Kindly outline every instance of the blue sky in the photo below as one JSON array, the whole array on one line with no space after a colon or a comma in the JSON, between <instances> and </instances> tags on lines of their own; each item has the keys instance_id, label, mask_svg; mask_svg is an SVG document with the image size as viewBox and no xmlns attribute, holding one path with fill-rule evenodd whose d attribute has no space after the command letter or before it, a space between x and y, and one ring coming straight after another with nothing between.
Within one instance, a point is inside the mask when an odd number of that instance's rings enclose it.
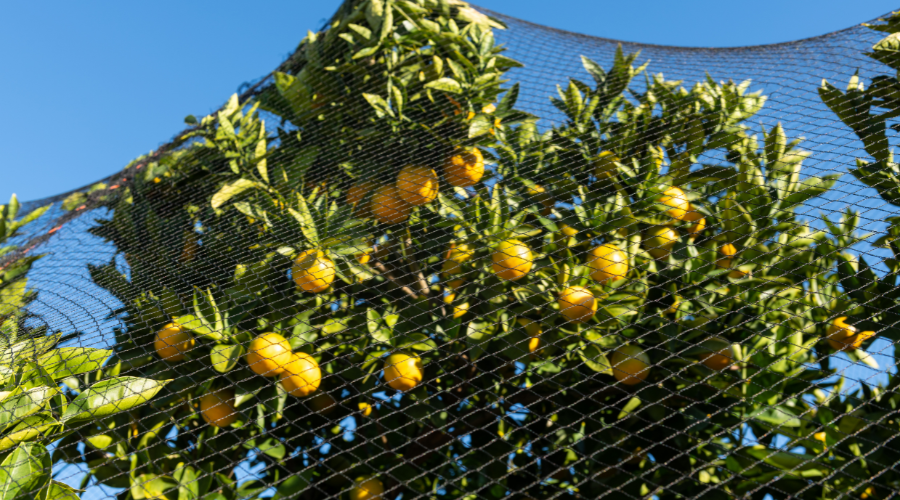
<instances>
[{"instance_id":1,"label":"blue sky","mask_svg":"<svg viewBox=\"0 0 900 500\"><path fill-rule=\"evenodd\" d=\"M268 1L252 8L249 3L230 0L180 2L164 0L152 2L10 2L5 4L0 37L0 94L5 97L6 114L0 125L0 201L14 192L27 201L74 189L115 172L134 157L154 149L181 130L183 116L212 112L242 83L265 75L289 54L308 29L317 29L337 8L339 0ZM872 0L849 2L839 0L727 2L718 0L614 2L605 0L480 0L479 5L520 18L566 30L629 41L686 46L738 46L780 42L818 35L853 25L900 7L896 1Z\"/></svg>"}]
</instances>

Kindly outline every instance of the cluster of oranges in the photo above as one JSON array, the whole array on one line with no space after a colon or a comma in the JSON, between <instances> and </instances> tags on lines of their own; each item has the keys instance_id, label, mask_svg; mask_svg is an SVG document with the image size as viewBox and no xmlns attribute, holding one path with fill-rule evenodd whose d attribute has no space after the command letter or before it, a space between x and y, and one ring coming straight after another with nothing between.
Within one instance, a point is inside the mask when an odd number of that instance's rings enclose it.
<instances>
[{"instance_id":1,"label":"cluster of oranges","mask_svg":"<svg viewBox=\"0 0 900 500\"><path fill-rule=\"evenodd\" d=\"M278 377L278 382L286 393L295 397L305 397L313 395L320 387L322 375L318 362L311 356L303 352L293 352L288 340L277 333L269 332L255 337L250 343L244 359L251 370L258 375L270 378ZM414 354L406 351L392 354L385 358L383 372L386 383L393 389L404 392L412 390L420 384L425 376L421 358ZM200 397L200 412L205 421L216 428L230 426L237 418L237 411L234 405L235 395L233 388L220 388ZM172 322L156 333L154 343L155 351L160 358L172 362L184 360L188 352L195 347L196 341L190 331ZM324 414L333 409L334 399L327 395L321 394L309 400L313 409ZM367 403L360 403L359 410L364 417L372 414L372 407Z\"/></svg>"},{"instance_id":2,"label":"cluster of oranges","mask_svg":"<svg viewBox=\"0 0 900 500\"><path fill-rule=\"evenodd\" d=\"M371 181L362 181L351 187L347 193L347 202L356 208L357 215L373 217L380 222L386 224L398 224L406 221L414 207L430 203L438 197L439 181L436 171L430 167L419 165L409 165L401 169L394 184L379 185ZM443 165L443 173L445 181L455 187L466 188L476 185L484 175L484 158L480 150L476 148L457 150L446 159Z\"/></svg>"}]
</instances>

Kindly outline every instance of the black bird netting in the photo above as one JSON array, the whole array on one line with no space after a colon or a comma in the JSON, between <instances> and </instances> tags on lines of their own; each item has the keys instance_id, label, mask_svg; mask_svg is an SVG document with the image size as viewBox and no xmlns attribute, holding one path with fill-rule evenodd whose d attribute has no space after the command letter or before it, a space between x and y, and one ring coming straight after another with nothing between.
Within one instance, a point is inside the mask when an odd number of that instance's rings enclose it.
<instances>
[{"instance_id":1,"label":"black bird netting","mask_svg":"<svg viewBox=\"0 0 900 500\"><path fill-rule=\"evenodd\" d=\"M307 35L292 56L270 75L236 94L214 115L186 118L187 128L167 144L98 184L20 207L14 198L0 214L0 498L141 500L595 498L897 498L900 492L900 385L894 354L900 338L900 167L891 154L900 122L900 16L798 42L737 49L689 49L618 42L554 30L477 8L459 0L347 0L324 29Z\"/></svg>"}]
</instances>

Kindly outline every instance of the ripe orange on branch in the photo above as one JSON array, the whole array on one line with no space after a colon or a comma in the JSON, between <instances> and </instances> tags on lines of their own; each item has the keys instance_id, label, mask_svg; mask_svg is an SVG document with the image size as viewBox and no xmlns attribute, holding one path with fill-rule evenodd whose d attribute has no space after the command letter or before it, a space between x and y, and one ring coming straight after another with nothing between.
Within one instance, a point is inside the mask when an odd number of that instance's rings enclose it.
<instances>
[{"instance_id":1,"label":"ripe orange on branch","mask_svg":"<svg viewBox=\"0 0 900 500\"><path fill-rule=\"evenodd\" d=\"M253 372L266 377L274 377L279 375L284 371L284 367L291 361L293 354L288 340L276 333L270 332L259 335L251 341L245 359Z\"/></svg>"},{"instance_id":2,"label":"ripe orange on branch","mask_svg":"<svg viewBox=\"0 0 900 500\"><path fill-rule=\"evenodd\" d=\"M627 344L617 348L611 357L610 362L612 364L613 374L616 379L626 385L635 385L645 380L649 374L650 359L644 350L635 345Z\"/></svg>"},{"instance_id":3,"label":"ripe orange on branch","mask_svg":"<svg viewBox=\"0 0 900 500\"><path fill-rule=\"evenodd\" d=\"M605 283L608 281L615 281L625 278L628 271L628 259L624 252L617 246L611 243L607 243L594 248L589 252L587 260L587 266L591 270L590 274L591 278L600 283Z\"/></svg>"},{"instance_id":4,"label":"ripe orange on branch","mask_svg":"<svg viewBox=\"0 0 900 500\"><path fill-rule=\"evenodd\" d=\"M231 425L237 418L237 411L234 406L235 397L233 389L225 388L205 395L200 398L200 411L202 416L207 423L216 427L225 427Z\"/></svg>"},{"instance_id":5,"label":"ripe orange on branch","mask_svg":"<svg viewBox=\"0 0 900 500\"><path fill-rule=\"evenodd\" d=\"M297 397L302 397L310 395L317 390L320 385L322 376L320 368L317 361L311 356L303 352L293 353L289 362L284 365L282 373L279 376L279 381L281 385L288 394Z\"/></svg>"},{"instance_id":6,"label":"ripe orange on branch","mask_svg":"<svg viewBox=\"0 0 900 500\"><path fill-rule=\"evenodd\" d=\"M421 383L424 377L424 371L420 358L415 354L404 352L399 352L388 356L385 361L383 370L385 380L390 387L396 390L404 392L411 390Z\"/></svg>"},{"instance_id":7,"label":"ripe orange on branch","mask_svg":"<svg viewBox=\"0 0 900 500\"><path fill-rule=\"evenodd\" d=\"M533 255L529 247L524 243L518 240L512 239L500 242L494 249L492 255L492 268L494 273L500 278L505 280L514 281L521 279L529 273L533 266Z\"/></svg>"},{"instance_id":8,"label":"ripe orange on branch","mask_svg":"<svg viewBox=\"0 0 900 500\"><path fill-rule=\"evenodd\" d=\"M839 317L834 320L827 330L827 342L834 350L848 352L853 351L860 348L864 342L875 335L875 331L868 331L858 332L857 328L847 323L847 317Z\"/></svg>"},{"instance_id":9,"label":"ripe orange on branch","mask_svg":"<svg viewBox=\"0 0 900 500\"><path fill-rule=\"evenodd\" d=\"M154 348L158 356L164 360L172 362L179 361L185 359L185 354L194 348L196 343L192 334L187 330L175 323L171 323L155 334Z\"/></svg>"},{"instance_id":10,"label":"ripe orange on branch","mask_svg":"<svg viewBox=\"0 0 900 500\"><path fill-rule=\"evenodd\" d=\"M586 288L579 286L571 286L562 291L558 298L558 303L561 315L571 322L580 323L588 321L594 315L598 309L598 304L593 294Z\"/></svg>"},{"instance_id":11,"label":"ripe orange on branch","mask_svg":"<svg viewBox=\"0 0 900 500\"><path fill-rule=\"evenodd\" d=\"M298 287L307 292L312 293L318 293L324 291L331 285L334 280L336 275L334 262L325 255L325 253L319 250L306 250L297 256L292 267L292 277Z\"/></svg>"},{"instance_id":12,"label":"ripe orange on branch","mask_svg":"<svg viewBox=\"0 0 900 500\"><path fill-rule=\"evenodd\" d=\"M376 188L372 196L370 207L371 212L378 221L385 224L395 224L405 222L408 218L413 207L401 197L397 187L390 185L385 185Z\"/></svg>"},{"instance_id":13,"label":"ripe orange on branch","mask_svg":"<svg viewBox=\"0 0 900 500\"><path fill-rule=\"evenodd\" d=\"M644 233L643 238L643 245L649 254L656 259L664 259L668 257L678 238L678 234L672 227L662 225L648 228Z\"/></svg>"},{"instance_id":14,"label":"ripe orange on branch","mask_svg":"<svg viewBox=\"0 0 900 500\"><path fill-rule=\"evenodd\" d=\"M398 175L396 183L396 188L400 197L410 205L417 206L429 203L437 197L439 188L437 175L433 169L423 166L410 165L403 168Z\"/></svg>"},{"instance_id":15,"label":"ripe orange on branch","mask_svg":"<svg viewBox=\"0 0 900 500\"><path fill-rule=\"evenodd\" d=\"M477 148L470 149L459 149L450 156L445 162L443 168L444 175L448 183L455 187L467 188L473 186L479 182L483 176L484 172L484 162L482 152Z\"/></svg>"}]
</instances>

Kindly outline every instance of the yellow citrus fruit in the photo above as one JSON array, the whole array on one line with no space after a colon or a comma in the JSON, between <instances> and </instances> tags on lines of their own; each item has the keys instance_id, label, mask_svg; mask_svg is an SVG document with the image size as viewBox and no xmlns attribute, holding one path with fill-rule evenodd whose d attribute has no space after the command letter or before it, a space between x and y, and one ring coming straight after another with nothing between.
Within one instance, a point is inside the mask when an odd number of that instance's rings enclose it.
<instances>
[{"instance_id":1,"label":"yellow citrus fruit","mask_svg":"<svg viewBox=\"0 0 900 500\"><path fill-rule=\"evenodd\" d=\"M542 330L542 325L536 321L526 318L518 318L517 322L524 328L526 333L529 337L528 344L529 353L534 353L540 349Z\"/></svg>"},{"instance_id":2,"label":"yellow citrus fruit","mask_svg":"<svg viewBox=\"0 0 900 500\"><path fill-rule=\"evenodd\" d=\"M604 179L612 177L616 174L617 170L615 163L621 161L615 154L610 151L602 151L594 161L594 174L597 179Z\"/></svg>"},{"instance_id":3,"label":"yellow citrus fruit","mask_svg":"<svg viewBox=\"0 0 900 500\"><path fill-rule=\"evenodd\" d=\"M678 233L672 227L661 225L650 227L644 232L643 239L643 245L649 254L656 259L662 259L667 258L678 239Z\"/></svg>"},{"instance_id":4,"label":"yellow citrus fruit","mask_svg":"<svg viewBox=\"0 0 900 500\"><path fill-rule=\"evenodd\" d=\"M395 224L405 222L409 217L412 207L400 195L396 187L391 185L386 185L376 188L372 196L370 207L371 212L378 221L385 224Z\"/></svg>"},{"instance_id":5,"label":"yellow citrus fruit","mask_svg":"<svg viewBox=\"0 0 900 500\"><path fill-rule=\"evenodd\" d=\"M562 234L567 237L574 237L578 234L578 230L562 223L557 226Z\"/></svg>"},{"instance_id":6,"label":"yellow citrus fruit","mask_svg":"<svg viewBox=\"0 0 900 500\"><path fill-rule=\"evenodd\" d=\"M469 150L463 149L457 149L445 162L443 168L444 175L448 183L455 187L467 188L473 186L478 183L483 176L484 172L484 164L483 155L478 148L473 148Z\"/></svg>"},{"instance_id":7,"label":"yellow citrus fruit","mask_svg":"<svg viewBox=\"0 0 900 500\"><path fill-rule=\"evenodd\" d=\"M346 202L350 205L354 205L361 202L367 194L375 189L377 185L371 181L363 181L355 184L348 189L346 196Z\"/></svg>"},{"instance_id":8,"label":"yellow citrus fruit","mask_svg":"<svg viewBox=\"0 0 900 500\"><path fill-rule=\"evenodd\" d=\"M828 328L827 342L834 350L847 352L859 349L866 340L875 336L875 332L871 331L866 331L860 332L853 326L846 323L847 317L839 317L834 320Z\"/></svg>"},{"instance_id":9,"label":"yellow citrus fruit","mask_svg":"<svg viewBox=\"0 0 900 500\"><path fill-rule=\"evenodd\" d=\"M411 165L403 168L399 173L396 184L396 188L399 196L409 204L413 206L417 206L429 203L437 197L438 193L438 179L437 175L433 169L427 167Z\"/></svg>"},{"instance_id":10,"label":"yellow citrus fruit","mask_svg":"<svg viewBox=\"0 0 900 500\"><path fill-rule=\"evenodd\" d=\"M690 238L696 238L701 232L705 230L706 226L706 218L700 218L697 222L689 227L688 233Z\"/></svg>"},{"instance_id":11,"label":"yellow citrus fruit","mask_svg":"<svg viewBox=\"0 0 900 500\"><path fill-rule=\"evenodd\" d=\"M371 259L371 255L373 251L371 248L369 249L363 253L359 254L356 255L356 260L361 264L367 264Z\"/></svg>"},{"instance_id":12,"label":"yellow citrus fruit","mask_svg":"<svg viewBox=\"0 0 900 500\"><path fill-rule=\"evenodd\" d=\"M737 250L734 245L729 243L722 246L718 249L719 254L726 258L731 258L737 255Z\"/></svg>"},{"instance_id":13,"label":"yellow citrus fruit","mask_svg":"<svg viewBox=\"0 0 900 500\"><path fill-rule=\"evenodd\" d=\"M624 252L617 246L611 243L607 243L594 248L589 252L587 260L587 266L591 270L590 274L591 278L600 283L605 283L608 281L615 281L625 278L628 271L628 260Z\"/></svg>"},{"instance_id":14,"label":"yellow citrus fruit","mask_svg":"<svg viewBox=\"0 0 900 500\"><path fill-rule=\"evenodd\" d=\"M237 418L237 412L234 406L234 391L231 389L222 389L205 395L200 398L200 411L202 416L207 423L216 427L225 427L231 425Z\"/></svg>"},{"instance_id":15,"label":"yellow citrus fruit","mask_svg":"<svg viewBox=\"0 0 900 500\"><path fill-rule=\"evenodd\" d=\"M875 495L875 491L873 487L869 486L860 494L860 498L863 500L867 500L871 497Z\"/></svg>"},{"instance_id":16,"label":"yellow citrus fruit","mask_svg":"<svg viewBox=\"0 0 900 500\"><path fill-rule=\"evenodd\" d=\"M316 391L320 385L322 376L320 368L316 360L311 356L302 352L292 354L290 361L284 365L282 373L279 376L279 381L283 389L289 394L296 397L304 397L309 395Z\"/></svg>"},{"instance_id":17,"label":"yellow citrus fruit","mask_svg":"<svg viewBox=\"0 0 900 500\"><path fill-rule=\"evenodd\" d=\"M350 492L349 496L350 500L382 500L383 498L384 488L382 482L376 478L370 477L359 477L356 481L356 485Z\"/></svg>"},{"instance_id":18,"label":"yellow citrus fruit","mask_svg":"<svg viewBox=\"0 0 900 500\"><path fill-rule=\"evenodd\" d=\"M389 355L384 363L384 376L385 380L390 387L396 390L405 392L411 390L421 383L424 377L423 367L420 358L414 354L405 352L401 352Z\"/></svg>"},{"instance_id":19,"label":"yellow citrus fruit","mask_svg":"<svg viewBox=\"0 0 900 500\"><path fill-rule=\"evenodd\" d=\"M154 347L156 352L159 357L167 361L173 362L185 359L185 354L194 348L195 344L195 339L191 333L175 323L171 323L155 334Z\"/></svg>"},{"instance_id":20,"label":"yellow citrus fruit","mask_svg":"<svg viewBox=\"0 0 900 500\"><path fill-rule=\"evenodd\" d=\"M289 342L282 336L276 333L270 332L259 335L251 341L245 359L253 372L260 375L268 377L274 377L281 374L284 370L285 365L291 361L293 355Z\"/></svg>"},{"instance_id":21,"label":"yellow citrus fruit","mask_svg":"<svg viewBox=\"0 0 900 500\"><path fill-rule=\"evenodd\" d=\"M470 307L470 302L466 302L453 307L453 318L458 319L466 315Z\"/></svg>"},{"instance_id":22,"label":"yellow citrus fruit","mask_svg":"<svg viewBox=\"0 0 900 500\"><path fill-rule=\"evenodd\" d=\"M542 216L549 216L555 204L555 201L550 193L541 185L535 184L534 186L528 189L528 194L536 201L542 205L540 212Z\"/></svg>"},{"instance_id":23,"label":"yellow citrus fruit","mask_svg":"<svg viewBox=\"0 0 900 500\"><path fill-rule=\"evenodd\" d=\"M665 190L659 201L670 209L666 213L672 218L678 220L688 220L686 217L689 212L693 212L693 208L687 198L684 192L679 187L671 186Z\"/></svg>"},{"instance_id":24,"label":"yellow citrus fruit","mask_svg":"<svg viewBox=\"0 0 900 500\"><path fill-rule=\"evenodd\" d=\"M307 292L312 293L318 293L327 289L333 283L335 276L335 265L333 261L327 257L325 253L320 250L307 250L300 253L294 261L292 268L292 277L298 287Z\"/></svg>"},{"instance_id":25,"label":"yellow citrus fruit","mask_svg":"<svg viewBox=\"0 0 900 500\"><path fill-rule=\"evenodd\" d=\"M616 379L626 385L635 385L645 380L649 374L650 358L640 347L628 344L618 347L614 352L610 360L613 369L613 373Z\"/></svg>"},{"instance_id":26,"label":"yellow citrus fruit","mask_svg":"<svg viewBox=\"0 0 900 500\"><path fill-rule=\"evenodd\" d=\"M373 412L373 407L369 403L361 402L357 404L360 412L363 417L370 417Z\"/></svg>"},{"instance_id":27,"label":"yellow citrus fruit","mask_svg":"<svg viewBox=\"0 0 900 500\"><path fill-rule=\"evenodd\" d=\"M333 412L337 407L337 401L329 393L320 392L308 400L308 403L313 411L323 416L325 416Z\"/></svg>"},{"instance_id":28,"label":"yellow citrus fruit","mask_svg":"<svg viewBox=\"0 0 900 500\"><path fill-rule=\"evenodd\" d=\"M442 271L448 275L461 274L463 271L462 265L473 258L474 251L469 245L465 244L455 245L457 244L452 244L447 254L446 259L442 265Z\"/></svg>"},{"instance_id":29,"label":"yellow citrus fruit","mask_svg":"<svg viewBox=\"0 0 900 500\"><path fill-rule=\"evenodd\" d=\"M571 286L562 291L558 298L558 303L560 310L560 314L568 320L577 323L582 323L587 321L596 313L598 306L596 299L588 289L580 286Z\"/></svg>"},{"instance_id":30,"label":"yellow citrus fruit","mask_svg":"<svg viewBox=\"0 0 900 500\"><path fill-rule=\"evenodd\" d=\"M501 242L494 249L492 255L492 268L494 273L500 278L505 280L514 281L521 279L529 273L533 266L533 255L529 247L521 241L513 239L509 239Z\"/></svg>"},{"instance_id":31,"label":"yellow citrus fruit","mask_svg":"<svg viewBox=\"0 0 900 500\"><path fill-rule=\"evenodd\" d=\"M706 353L702 358L702 363L709 368L716 371L721 371L732 365L734 361L731 346L726 346L717 351Z\"/></svg>"}]
</instances>

